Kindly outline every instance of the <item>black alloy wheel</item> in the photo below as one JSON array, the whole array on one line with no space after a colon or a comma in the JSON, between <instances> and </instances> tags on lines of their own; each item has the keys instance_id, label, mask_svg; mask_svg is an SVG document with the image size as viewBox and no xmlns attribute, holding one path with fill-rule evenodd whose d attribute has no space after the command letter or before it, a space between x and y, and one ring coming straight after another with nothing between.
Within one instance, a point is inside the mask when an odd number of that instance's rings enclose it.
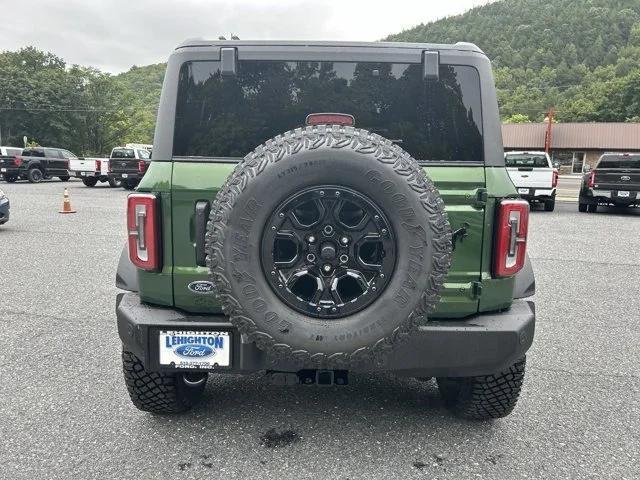
<instances>
[{"instance_id":1,"label":"black alloy wheel","mask_svg":"<svg viewBox=\"0 0 640 480\"><path fill-rule=\"evenodd\" d=\"M381 295L392 275L395 266L397 248L393 230L390 223L378 206L369 198L351 189L338 186L322 185L309 188L286 200L275 210L265 226L261 246L261 257L263 272L272 289L285 304L302 313L317 318L339 318L353 314L369 305Z\"/></svg>"}]
</instances>

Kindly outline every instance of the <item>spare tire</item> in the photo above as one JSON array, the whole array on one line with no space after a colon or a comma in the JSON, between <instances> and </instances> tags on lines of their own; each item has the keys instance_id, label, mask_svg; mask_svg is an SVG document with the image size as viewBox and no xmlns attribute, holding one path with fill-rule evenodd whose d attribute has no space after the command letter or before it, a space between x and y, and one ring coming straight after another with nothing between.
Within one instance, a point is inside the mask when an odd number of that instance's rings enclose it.
<instances>
[{"instance_id":1,"label":"spare tire","mask_svg":"<svg viewBox=\"0 0 640 480\"><path fill-rule=\"evenodd\" d=\"M350 368L384 364L387 355L395 345L406 339L435 307L449 267L452 248L450 227L442 200L432 182L409 154L388 140L364 130L341 126L314 126L287 132L258 147L238 164L219 192L212 207L206 242L208 266L224 311L238 330L268 354L271 363L322 368Z\"/></svg>"}]
</instances>

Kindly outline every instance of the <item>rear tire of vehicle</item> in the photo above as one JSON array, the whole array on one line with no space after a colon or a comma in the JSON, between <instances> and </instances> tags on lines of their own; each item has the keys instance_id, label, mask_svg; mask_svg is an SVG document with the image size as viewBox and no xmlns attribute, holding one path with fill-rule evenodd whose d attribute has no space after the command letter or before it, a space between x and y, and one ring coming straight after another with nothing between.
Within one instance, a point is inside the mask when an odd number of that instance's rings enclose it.
<instances>
[{"instance_id":1,"label":"rear tire of vehicle","mask_svg":"<svg viewBox=\"0 0 640 480\"><path fill-rule=\"evenodd\" d=\"M70 176L62 176L58 177L62 182L68 182L70 180Z\"/></svg>"},{"instance_id":2,"label":"rear tire of vehicle","mask_svg":"<svg viewBox=\"0 0 640 480\"><path fill-rule=\"evenodd\" d=\"M525 374L526 356L522 358L504 370L494 374L474 377L445 378L437 378L438 386L446 407L459 417L474 420L488 420L505 417L511 413L517 404Z\"/></svg>"},{"instance_id":3,"label":"rear tire of vehicle","mask_svg":"<svg viewBox=\"0 0 640 480\"><path fill-rule=\"evenodd\" d=\"M590 213L597 213L598 207L598 205L594 203L595 204L588 204L587 207L587 211Z\"/></svg>"},{"instance_id":4,"label":"rear tire of vehicle","mask_svg":"<svg viewBox=\"0 0 640 480\"><path fill-rule=\"evenodd\" d=\"M109 186L112 188L118 188L122 186L122 181L118 179L112 178L111 177L108 181Z\"/></svg>"},{"instance_id":5,"label":"rear tire of vehicle","mask_svg":"<svg viewBox=\"0 0 640 480\"><path fill-rule=\"evenodd\" d=\"M82 181L85 186L90 187L95 187L98 181L98 179L94 177L89 177L91 178L82 178Z\"/></svg>"},{"instance_id":6,"label":"rear tire of vehicle","mask_svg":"<svg viewBox=\"0 0 640 480\"><path fill-rule=\"evenodd\" d=\"M201 398L206 385L207 373L201 379L191 379L185 383L185 373L172 373L150 372L146 370L140 359L130 352L123 350L122 355L123 372L125 381L132 403L140 410L156 414L174 414L184 412L193 407Z\"/></svg>"},{"instance_id":7,"label":"rear tire of vehicle","mask_svg":"<svg viewBox=\"0 0 640 480\"><path fill-rule=\"evenodd\" d=\"M553 200L548 200L544 202L544 210L547 212L553 212L555 208L555 199L551 199Z\"/></svg>"},{"instance_id":8,"label":"rear tire of vehicle","mask_svg":"<svg viewBox=\"0 0 640 480\"><path fill-rule=\"evenodd\" d=\"M29 170L28 169L27 180L31 183L39 183L42 181L43 177L43 172L37 168L33 168Z\"/></svg>"},{"instance_id":9,"label":"rear tire of vehicle","mask_svg":"<svg viewBox=\"0 0 640 480\"><path fill-rule=\"evenodd\" d=\"M8 176L4 178L7 183L14 183L16 182L18 177L16 176Z\"/></svg>"},{"instance_id":10,"label":"rear tire of vehicle","mask_svg":"<svg viewBox=\"0 0 640 480\"><path fill-rule=\"evenodd\" d=\"M584 203L579 203L578 207L578 211L582 213L588 212L587 211L588 204Z\"/></svg>"},{"instance_id":11,"label":"rear tire of vehicle","mask_svg":"<svg viewBox=\"0 0 640 480\"><path fill-rule=\"evenodd\" d=\"M122 185L125 190L133 190L135 189L139 182L134 180L122 180Z\"/></svg>"}]
</instances>

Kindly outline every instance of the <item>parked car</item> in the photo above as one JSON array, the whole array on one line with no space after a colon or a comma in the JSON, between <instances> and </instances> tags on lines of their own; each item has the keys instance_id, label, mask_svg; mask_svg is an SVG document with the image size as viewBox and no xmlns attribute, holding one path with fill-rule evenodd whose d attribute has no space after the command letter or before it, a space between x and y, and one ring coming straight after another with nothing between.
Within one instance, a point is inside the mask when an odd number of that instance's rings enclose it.
<instances>
[{"instance_id":1,"label":"parked car","mask_svg":"<svg viewBox=\"0 0 640 480\"><path fill-rule=\"evenodd\" d=\"M580 212L588 212L595 213L600 205L611 205L621 207L628 207L640 205L640 154L624 153L606 153L600 157L594 169L589 171L583 175L579 197L579 203L578 208Z\"/></svg>"},{"instance_id":2,"label":"parked car","mask_svg":"<svg viewBox=\"0 0 640 480\"><path fill-rule=\"evenodd\" d=\"M115 284L128 292L116 295L116 312L125 380L132 403L143 411L170 414L190 408L203 393L208 373L248 373L266 370L275 384L347 384L349 372L391 372L402 376L435 377L447 408L464 417L484 420L508 415L516 405L525 373L525 354L533 342L535 316L533 272L526 256L529 204L518 198L504 164L500 122L490 61L477 46L465 43L452 45L385 43L191 41L179 47L168 61L156 126L153 161L135 193L129 194L127 221L128 242L121 256Z\"/></svg>"},{"instance_id":3,"label":"parked car","mask_svg":"<svg viewBox=\"0 0 640 480\"><path fill-rule=\"evenodd\" d=\"M144 176L151 161L151 155L148 150L141 148L116 147L111 152L109 164L110 168L109 177L110 181L120 181L123 187L128 190L133 190Z\"/></svg>"},{"instance_id":4,"label":"parked car","mask_svg":"<svg viewBox=\"0 0 640 480\"><path fill-rule=\"evenodd\" d=\"M553 211L555 207L556 189L558 181L558 170L552 166L551 160L546 152L542 151L535 151L531 152L521 151L514 151L505 153L505 162L509 176L517 190L520 197L531 203L543 203L545 211Z\"/></svg>"},{"instance_id":5,"label":"parked car","mask_svg":"<svg viewBox=\"0 0 640 480\"><path fill-rule=\"evenodd\" d=\"M8 222L10 215L10 203L9 199L5 193L0 189L0 225L3 225Z\"/></svg>"},{"instance_id":6,"label":"parked car","mask_svg":"<svg viewBox=\"0 0 640 480\"><path fill-rule=\"evenodd\" d=\"M110 187L117 187L121 186L120 180L113 178L109 178L109 164L110 160L107 158L79 158L70 160L70 171L73 176L81 179L85 186L89 187L93 187L99 182L108 182Z\"/></svg>"},{"instance_id":7,"label":"parked car","mask_svg":"<svg viewBox=\"0 0 640 480\"><path fill-rule=\"evenodd\" d=\"M0 157L0 173L7 182L14 182L19 179L25 179L32 183L38 183L45 179L56 177L65 182L70 179L69 166L69 160L77 158L74 154L65 149L45 147L31 147L22 150L21 155L9 155Z\"/></svg>"}]
</instances>

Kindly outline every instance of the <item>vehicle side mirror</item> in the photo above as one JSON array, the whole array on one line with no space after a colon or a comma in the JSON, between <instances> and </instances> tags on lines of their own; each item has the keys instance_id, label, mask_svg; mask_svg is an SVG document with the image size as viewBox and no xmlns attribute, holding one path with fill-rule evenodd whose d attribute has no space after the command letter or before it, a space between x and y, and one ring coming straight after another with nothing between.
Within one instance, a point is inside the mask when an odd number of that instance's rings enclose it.
<instances>
[{"instance_id":1,"label":"vehicle side mirror","mask_svg":"<svg viewBox=\"0 0 640 480\"><path fill-rule=\"evenodd\" d=\"M591 170L591 166L589 164L585 164L583 167L583 172L586 173L590 172Z\"/></svg>"},{"instance_id":2,"label":"vehicle side mirror","mask_svg":"<svg viewBox=\"0 0 640 480\"><path fill-rule=\"evenodd\" d=\"M553 164L553 168L559 169L560 167L560 163L558 162L554 162Z\"/></svg>"}]
</instances>

